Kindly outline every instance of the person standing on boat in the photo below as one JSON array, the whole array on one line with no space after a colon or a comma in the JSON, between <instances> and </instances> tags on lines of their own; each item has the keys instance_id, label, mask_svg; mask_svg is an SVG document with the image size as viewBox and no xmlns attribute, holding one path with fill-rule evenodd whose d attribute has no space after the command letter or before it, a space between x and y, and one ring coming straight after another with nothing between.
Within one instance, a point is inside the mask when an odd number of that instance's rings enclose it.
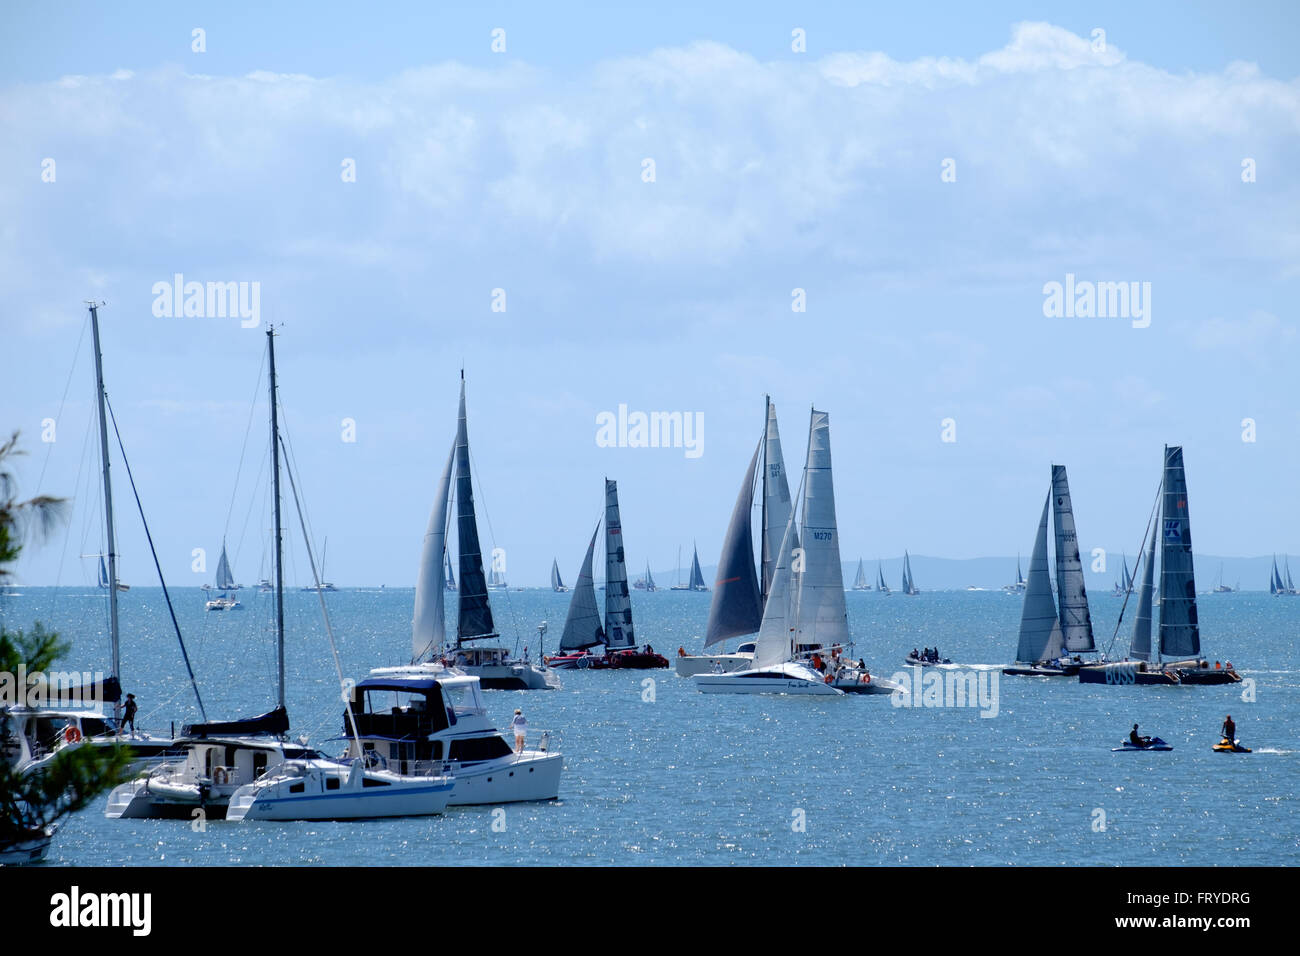
<instances>
[{"instance_id":1,"label":"person standing on boat","mask_svg":"<svg viewBox=\"0 0 1300 956\"><path fill-rule=\"evenodd\" d=\"M136 733L135 722L135 717L138 707L133 693L127 693L126 700L123 708L122 727L129 727L131 736L134 737Z\"/></svg>"},{"instance_id":2,"label":"person standing on boat","mask_svg":"<svg viewBox=\"0 0 1300 956\"><path fill-rule=\"evenodd\" d=\"M516 709L511 724L515 737L515 753L522 753L526 736L527 726L527 722L522 713L521 709Z\"/></svg>"},{"instance_id":3,"label":"person standing on boat","mask_svg":"<svg viewBox=\"0 0 1300 956\"><path fill-rule=\"evenodd\" d=\"M1230 715L1226 715L1225 720L1221 728L1221 732L1224 739L1231 743L1236 741L1235 730L1235 724Z\"/></svg>"}]
</instances>

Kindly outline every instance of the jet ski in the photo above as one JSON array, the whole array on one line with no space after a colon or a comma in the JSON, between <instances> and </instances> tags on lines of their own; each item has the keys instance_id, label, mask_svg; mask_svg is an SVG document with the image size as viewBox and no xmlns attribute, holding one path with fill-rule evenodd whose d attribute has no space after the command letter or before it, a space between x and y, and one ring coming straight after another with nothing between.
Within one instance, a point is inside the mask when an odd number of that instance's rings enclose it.
<instances>
[{"instance_id":1,"label":"jet ski","mask_svg":"<svg viewBox=\"0 0 1300 956\"><path fill-rule=\"evenodd\" d=\"M1171 751L1173 747L1158 736L1151 738L1149 743L1144 746L1139 746L1132 744L1127 738L1120 747L1112 748L1112 752L1141 751Z\"/></svg>"},{"instance_id":2,"label":"jet ski","mask_svg":"<svg viewBox=\"0 0 1300 956\"><path fill-rule=\"evenodd\" d=\"M1252 753L1251 749L1241 746L1238 740L1230 740L1224 736L1221 741L1213 746L1214 752L1241 753Z\"/></svg>"}]
</instances>

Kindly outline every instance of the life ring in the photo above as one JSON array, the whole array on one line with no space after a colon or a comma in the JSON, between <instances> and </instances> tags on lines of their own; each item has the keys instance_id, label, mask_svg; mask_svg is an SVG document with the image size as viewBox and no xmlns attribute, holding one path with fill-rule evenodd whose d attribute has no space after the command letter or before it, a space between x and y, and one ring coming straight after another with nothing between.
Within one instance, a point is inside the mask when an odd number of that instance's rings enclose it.
<instances>
[{"instance_id":1,"label":"life ring","mask_svg":"<svg viewBox=\"0 0 1300 956\"><path fill-rule=\"evenodd\" d=\"M226 785L229 781L229 773L227 769L223 767L217 767L213 773L213 781L214 785Z\"/></svg>"},{"instance_id":2,"label":"life ring","mask_svg":"<svg viewBox=\"0 0 1300 956\"><path fill-rule=\"evenodd\" d=\"M866 684L870 684L871 680L869 673L864 673L860 679L861 683Z\"/></svg>"},{"instance_id":3,"label":"life ring","mask_svg":"<svg viewBox=\"0 0 1300 956\"><path fill-rule=\"evenodd\" d=\"M824 678L824 684L831 684L833 679L832 675L829 673L827 673Z\"/></svg>"},{"instance_id":4,"label":"life ring","mask_svg":"<svg viewBox=\"0 0 1300 956\"><path fill-rule=\"evenodd\" d=\"M77 727L70 725L65 728L63 736L66 743L73 744L80 742L82 739L82 733Z\"/></svg>"}]
</instances>

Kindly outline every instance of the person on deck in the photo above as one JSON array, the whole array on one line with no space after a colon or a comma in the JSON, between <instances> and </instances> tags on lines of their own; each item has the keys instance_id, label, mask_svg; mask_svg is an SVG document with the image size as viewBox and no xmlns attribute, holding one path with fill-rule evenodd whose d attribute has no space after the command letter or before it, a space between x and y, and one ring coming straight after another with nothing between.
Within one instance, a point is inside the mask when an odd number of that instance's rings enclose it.
<instances>
[{"instance_id":1,"label":"person on deck","mask_svg":"<svg viewBox=\"0 0 1300 956\"><path fill-rule=\"evenodd\" d=\"M515 751L517 754L523 751L527 728L527 722L522 713L521 709L516 709L511 724L515 737Z\"/></svg>"},{"instance_id":2,"label":"person on deck","mask_svg":"<svg viewBox=\"0 0 1300 956\"><path fill-rule=\"evenodd\" d=\"M134 694L128 693L124 704L122 722L124 727L129 727L130 733L134 738L136 732L135 721L135 717L138 709Z\"/></svg>"}]
</instances>

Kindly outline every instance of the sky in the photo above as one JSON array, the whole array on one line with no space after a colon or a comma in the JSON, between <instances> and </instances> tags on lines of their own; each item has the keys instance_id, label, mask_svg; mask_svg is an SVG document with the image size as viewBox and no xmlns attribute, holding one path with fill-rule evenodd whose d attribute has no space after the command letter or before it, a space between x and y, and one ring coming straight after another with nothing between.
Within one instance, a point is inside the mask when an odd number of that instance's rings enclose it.
<instances>
[{"instance_id":1,"label":"sky","mask_svg":"<svg viewBox=\"0 0 1300 956\"><path fill-rule=\"evenodd\" d=\"M101 313L106 386L169 583L209 581L224 535L240 581L264 569L265 325L275 323L282 403L318 551L328 536L328 576L338 584L412 584L436 484L455 430L459 374L464 367L482 539L504 549L512 583L544 584L554 557L572 578L603 505L602 478L618 479L630 567L673 568L679 546L713 564L761 423L765 393L777 404L790 473L802 465L811 406L829 412L842 557L962 557L1029 553L1053 462L1067 464L1083 550L1137 551L1160 475L1162 445L1184 445L1197 551L1221 555L1300 554L1297 292L1300 273L1300 9L1291 4L883 5L659 5L628 10L560 4L180 6L71 4L0 11L0 356L0 430L22 430L19 493L72 496L66 535L28 549L15 570L22 584L91 581L99 515L88 426L94 400L84 299L106 301ZM627 410L683 414L697 425L698 448L604 447L597 417ZM256 316L167 314L156 289L182 282L258 284ZM1136 283L1127 314L1048 314L1051 283ZM152 584L149 555L120 469L114 475L124 578ZM306 584L306 560L296 547L290 571Z\"/></svg>"}]
</instances>

